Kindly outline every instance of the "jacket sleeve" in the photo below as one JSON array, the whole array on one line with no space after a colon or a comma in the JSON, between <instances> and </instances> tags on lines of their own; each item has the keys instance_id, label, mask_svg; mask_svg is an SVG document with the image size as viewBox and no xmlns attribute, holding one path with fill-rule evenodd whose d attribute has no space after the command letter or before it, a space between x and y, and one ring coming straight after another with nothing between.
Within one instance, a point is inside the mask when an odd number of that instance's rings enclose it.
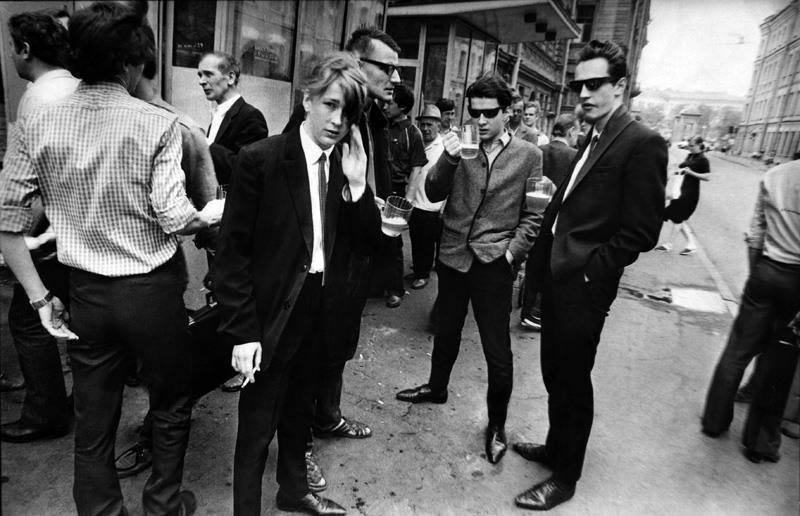
<instances>
[{"instance_id":1,"label":"jacket sleeve","mask_svg":"<svg viewBox=\"0 0 800 516\"><path fill-rule=\"evenodd\" d=\"M257 314L252 272L253 250L255 235L255 225L259 208L262 177L264 165L255 149L245 148L241 152L233 182L227 196L221 226L221 236L215 261L215 295L218 301L220 312L219 334L232 345L261 341L261 326Z\"/></svg>"},{"instance_id":2,"label":"jacket sleeve","mask_svg":"<svg viewBox=\"0 0 800 516\"><path fill-rule=\"evenodd\" d=\"M620 270L635 261L639 253L651 250L657 243L663 220L667 162L668 160L666 143L657 133L650 133L636 145L625 163L622 181L623 194L620 218L621 224L619 231L594 251L584 271L589 280L612 276Z\"/></svg>"},{"instance_id":3,"label":"jacket sleeve","mask_svg":"<svg viewBox=\"0 0 800 516\"><path fill-rule=\"evenodd\" d=\"M267 138L269 134L266 121L262 113L257 108L251 108L243 118L242 124L236 132L235 138L229 147L223 146L217 143L210 144L209 149L210 150L218 180L220 184L228 184L231 180L231 174L234 168L237 155L241 148L251 143Z\"/></svg>"},{"instance_id":4,"label":"jacket sleeve","mask_svg":"<svg viewBox=\"0 0 800 516\"><path fill-rule=\"evenodd\" d=\"M206 203L215 198L218 184L214 170L213 162L205 140L205 136L200 128L180 125L183 142L183 152L182 165L187 181L187 193L197 209L202 209Z\"/></svg>"},{"instance_id":5,"label":"jacket sleeve","mask_svg":"<svg viewBox=\"0 0 800 516\"><path fill-rule=\"evenodd\" d=\"M431 202L436 202L444 200L450 195L452 188L455 173L460 164L460 158L452 158L448 156L446 152L442 152L440 157L436 164L429 170L425 183L425 191L428 198Z\"/></svg>"},{"instance_id":6,"label":"jacket sleeve","mask_svg":"<svg viewBox=\"0 0 800 516\"><path fill-rule=\"evenodd\" d=\"M524 194L521 202L520 215L520 219L508 249L513 256L515 263L521 263L532 246L539 233L543 216L544 208L538 211L530 210ZM526 160L527 165L532 163L532 166L528 166L528 174L525 179L536 177L542 178L542 151L538 148L534 146L531 150L532 160Z\"/></svg>"}]
</instances>

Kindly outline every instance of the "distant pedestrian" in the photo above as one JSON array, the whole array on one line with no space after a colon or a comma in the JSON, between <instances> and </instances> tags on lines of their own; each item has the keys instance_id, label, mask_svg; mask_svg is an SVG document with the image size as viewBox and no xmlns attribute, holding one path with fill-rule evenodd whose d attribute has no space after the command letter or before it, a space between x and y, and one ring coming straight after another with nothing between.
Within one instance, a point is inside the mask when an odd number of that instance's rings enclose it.
<instances>
[{"instance_id":1,"label":"distant pedestrian","mask_svg":"<svg viewBox=\"0 0 800 516\"><path fill-rule=\"evenodd\" d=\"M702 137L696 136L689 141L689 153L685 160L678 165L680 172L683 176L679 197L670 201L665 212L665 220L671 221L666 230L666 238L654 249L668 252L672 250L674 234L677 229L686 238L686 246L679 254L683 256L691 256L696 252L697 244L692 233L685 224L694 212L698 204L700 191L700 181L710 181L710 169L709 162L704 154L705 146Z\"/></svg>"},{"instance_id":2,"label":"distant pedestrian","mask_svg":"<svg viewBox=\"0 0 800 516\"><path fill-rule=\"evenodd\" d=\"M701 430L708 436L716 437L728 429L733 418L735 396L746 367L755 356L765 351L777 339L776 331L786 327L800 308L800 161L791 161L773 168L763 176L747 240L749 255L750 273L745 286L739 311L731 329L728 341L716 367L707 395ZM775 458L767 448L754 447L754 451Z\"/></svg>"},{"instance_id":3,"label":"distant pedestrian","mask_svg":"<svg viewBox=\"0 0 800 516\"><path fill-rule=\"evenodd\" d=\"M435 105L439 109L441 114L440 133L445 134L451 130L454 126L455 118L455 103L450 98L440 98Z\"/></svg>"},{"instance_id":4,"label":"distant pedestrian","mask_svg":"<svg viewBox=\"0 0 800 516\"><path fill-rule=\"evenodd\" d=\"M413 207L409 222L409 230L412 249L412 264L411 289L423 289L427 284L437 251L442 228L441 212L446 201L430 202L425 191L425 184L428 173L439 159L444 149L439 129L441 117L439 109L433 105L427 105L417 120L422 136L427 163L410 177L406 198L412 203Z\"/></svg>"}]
</instances>

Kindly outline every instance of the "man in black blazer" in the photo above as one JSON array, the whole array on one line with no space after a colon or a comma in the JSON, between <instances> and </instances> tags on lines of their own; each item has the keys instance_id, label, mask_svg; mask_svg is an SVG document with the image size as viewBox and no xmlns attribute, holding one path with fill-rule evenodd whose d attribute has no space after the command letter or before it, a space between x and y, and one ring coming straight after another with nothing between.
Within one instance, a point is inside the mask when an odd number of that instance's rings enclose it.
<instances>
[{"instance_id":1,"label":"man in black blazer","mask_svg":"<svg viewBox=\"0 0 800 516\"><path fill-rule=\"evenodd\" d=\"M652 249L657 242L663 218L667 157L666 143L658 134L633 120L623 105L627 70L625 53L613 42L591 41L580 53L571 89L579 94L586 121L592 125L587 144L579 149L567 178L563 180L545 212L542 231L532 250L532 278L542 291L542 334L541 369L548 396L549 430L545 444L517 443L513 448L524 457L552 469L552 476L516 497L515 504L528 509L547 510L571 498L580 475L593 418L593 392L591 373L605 318L616 296L619 281L625 267L636 260L640 252Z\"/></svg>"},{"instance_id":2,"label":"man in black blazer","mask_svg":"<svg viewBox=\"0 0 800 516\"><path fill-rule=\"evenodd\" d=\"M211 155L219 183L223 185L228 185L236 156L241 148L248 144L268 137L268 128L263 114L255 107L245 102L238 90L240 67L232 55L220 52L213 52L203 56L198 66L199 83L207 99L217 103L207 133Z\"/></svg>"},{"instance_id":3,"label":"man in black blazer","mask_svg":"<svg viewBox=\"0 0 800 516\"><path fill-rule=\"evenodd\" d=\"M567 114L562 114L555 121L552 132L552 140L540 148L542 155L543 175L549 178L557 187L571 170L570 166L577 152L572 146L574 142L574 118ZM525 287L523 304L520 316L520 323L523 328L537 331L541 329L541 298L534 281L525 281ZM533 261L529 259L526 262L526 277L533 276L533 272L528 270Z\"/></svg>"},{"instance_id":4,"label":"man in black blazer","mask_svg":"<svg viewBox=\"0 0 800 516\"><path fill-rule=\"evenodd\" d=\"M327 290L339 291L356 283L351 280L353 256L368 254L380 236L380 217L366 179L367 164L360 132L352 129L349 142L343 145L341 156L334 146L354 125L366 101L365 79L352 55L336 54L318 63L304 92L305 122L297 129L245 147L239 155L223 223L216 292L221 314L220 335L233 345L232 366L247 378L239 399L239 423L234 463L234 515L260 515L262 479L269 445L276 430L279 435L277 504L281 510L299 510L316 514L344 514L344 508L310 492L306 477L305 450L313 415L316 380L331 341L326 334L338 314L324 301Z\"/></svg>"}]
</instances>

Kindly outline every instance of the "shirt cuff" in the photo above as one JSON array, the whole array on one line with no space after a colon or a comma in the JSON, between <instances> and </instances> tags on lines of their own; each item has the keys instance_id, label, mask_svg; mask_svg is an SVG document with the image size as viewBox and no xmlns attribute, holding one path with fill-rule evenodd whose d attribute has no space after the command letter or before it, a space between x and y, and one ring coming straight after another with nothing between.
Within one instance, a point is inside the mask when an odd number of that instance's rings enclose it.
<instances>
[{"instance_id":1,"label":"shirt cuff","mask_svg":"<svg viewBox=\"0 0 800 516\"><path fill-rule=\"evenodd\" d=\"M344 184L342 191L342 197L345 202L358 202L365 192L366 186L365 184L360 184L356 185Z\"/></svg>"},{"instance_id":2,"label":"shirt cuff","mask_svg":"<svg viewBox=\"0 0 800 516\"><path fill-rule=\"evenodd\" d=\"M27 233L31 228L33 220L31 209L25 206L4 206L0 208L0 231L12 233Z\"/></svg>"},{"instance_id":3,"label":"shirt cuff","mask_svg":"<svg viewBox=\"0 0 800 516\"><path fill-rule=\"evenodd\" d=\"M166 209L162 211L156 211L157 220L165 233L172 234L185 228L197 215L197 211L186 196L181 196L178 200Z\"/></svg>"},{"instance_id":4,"label":"shirt cuff","mask_svg":"<svg viewBox=\"0 0 800 516\"><path fill-rule=\"evenodd\" d=\"M460 162L460 157L453 157L449 155L445 150L443 153L447 162L452 165L456 165Z\"/></svg>"}]
</instances>

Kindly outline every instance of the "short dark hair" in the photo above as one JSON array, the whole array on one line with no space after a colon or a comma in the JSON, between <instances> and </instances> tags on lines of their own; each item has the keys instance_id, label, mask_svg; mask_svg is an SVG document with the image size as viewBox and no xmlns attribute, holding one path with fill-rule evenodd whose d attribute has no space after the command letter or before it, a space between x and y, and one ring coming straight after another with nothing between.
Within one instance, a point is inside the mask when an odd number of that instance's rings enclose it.
<instances>
[{"instance_id":1,"label":"short dark hair","mask_svg":"<svg viewBox=\"0 0 800 516\"><path fill-rule=\"evenodd\" d=\"M233 55L220 51L208 52L202 56L201 60L209 56L214 56L220 59L218 67L219 71L224 74L233 73L235 77L234 84L238 86L241 70L240 64Z\"/></svg>"},{"instance_id":2,"label":"short dark hair","mask_svg":"<svg viewBox=\"0 0 800 516\"><path fill-rule=\"evenodd\" d=\"M597 58L605 58L608 62L608 74L615 82L623 78L627 78L628 71L625 50L619 45L610 41L601 42L597 40L592 40L581 49L578 58L578 63Z\"/></svg>"},{"instance_id":3,"label":"short dark hair","mask_svg":"<svg viewBox=\"0 0 800 516\"><path fill-rule=\"evenodd\" d=\"M454 101L448 98L443 97L436 101L435 106L439 108L440 112L451 111L455 109L455 105Z\"/></svg>"},{"instance_id":4,"label":"short dark hair","mask_svg":"<svg viewBox=\"0 0 800 516\"><path fill-rule=\"evenodd\" d=\"M359 57L368 55L372 48L372 40L378 40L385 44L395 52L399 54L401 49L392 37L382 30L376 27L363 27L356 30L352 33L345 46L345 50L350 52L357 53Z\"/></svg>"},{"instance_id":5,"label":"short dark hair","mask_svg":"<svg viewBox=\"0 0 800 516\"><path fill-rule=\"evenodd\" d=\"M63 67L69 44L68 39L68 31L59 21L47 12L39 11L21 13L11 16L8 22L8 27L16 52L20 52L26 43L29 45L31 54L36 58L49 65Z\"/></svg>"},{"instance_id":6,"label":"short dark hair","mask_svg":"<svg viewBox=\"0 0 800 516\"><path fill-rule=\"evenodd\" d=\"M413 92L407 85L400 83L402 84L396 84L394 88L394 101L401 109L404 114L407 114L413 107L415 100Z\"/></svg>"},{"instance_id":7,"label":"short dark hair","mask_svg":"<svg viewBox=\"0 0 800 516\"><path fill-rule=\"evenodd\" d=\"M569 114L562 114L557 117L555 121L551 132L554 137L562 137L566 136L568 131L574 127L575 118Z\"/></svg>"},{"instance_id":8,"label":"short dark hair","mask_svg":"<svg viewBox=\"0 0 800 516\"><path fill-rule=\"evenodd\" d=\"M142 65L155 50L153 41L146 32L147 21L142 11L122 2L95 2L88 7L75 12L70 21L69 36L70 43L69 68L73 75L89 83L115 80L124 69L125 65Z\"/></svg>"},{"instance_id":9,"label":"short dark hair","mask_svg":"<svg viewBox=\"0 0 800 516\"><path fill-rule=\"evenodd\" d=\"M700 136L696 136L690 139L692 144L697 145L699 146L701 150L705 150L705 146L703 138Z\"/></svg>"},{"instance_id":10,"label":"short dark hair","mask_svg":"<svg viewBox=\"0 0 800 516\"><path fill-rule=\"evenodd\" d=\"M507 109L511 104L513 93L506 81L498 74L494 73L487 73L480 77L472 84L467 88L466 95L467 99L476 98L496 98L501 109Z\"/></svg>"}]
</instances>

